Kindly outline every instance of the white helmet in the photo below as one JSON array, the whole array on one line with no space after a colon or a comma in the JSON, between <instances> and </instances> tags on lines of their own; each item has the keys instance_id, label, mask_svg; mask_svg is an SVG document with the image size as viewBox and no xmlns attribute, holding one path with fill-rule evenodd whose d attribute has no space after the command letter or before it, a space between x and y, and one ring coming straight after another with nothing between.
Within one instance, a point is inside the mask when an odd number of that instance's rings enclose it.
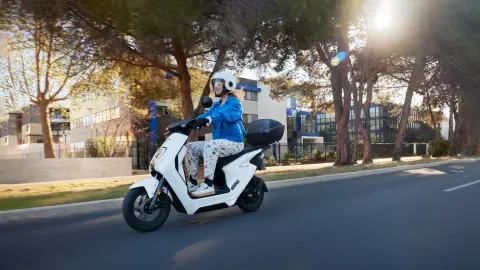
<instances>
[{"instance_id":1,"label":"white helmet","mask_svg":"<svg viewBox=\"0 0 480 270\"><path fill-rule=\"evenodd\" d=\"M212 77L211 81L212 87L212 91L215 87L216 83L220 81L224 81L224 92L230 92L235 90L236 88L236 79L235 75L231 72L227 71L220 71L215 73Z\"/></svg>"}]
</instances>

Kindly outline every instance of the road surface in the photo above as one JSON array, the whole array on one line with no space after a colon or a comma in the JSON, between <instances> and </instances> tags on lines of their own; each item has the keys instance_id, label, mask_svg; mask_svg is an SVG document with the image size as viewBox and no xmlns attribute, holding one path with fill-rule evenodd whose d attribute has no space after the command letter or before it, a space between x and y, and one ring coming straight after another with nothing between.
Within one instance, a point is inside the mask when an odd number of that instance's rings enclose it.
<instances>
[{"instance_id":1,"label":"road surface","mask_svg":"<svg viewBox=\"0 0 480 270\"><path fill-rule=\"evenodd\" d=\"M223 269L231 270L242 269L420 269L469 269L480 270L480 167L478 162L395 173L366 178L361 178L271 190L267 195L263 206L257 213L245 214L236 208L190 216L173 212L164 227L156 232L140 234L127 227L118 211L77 216L68 218L9 223L0 226L0 270L32 269L39 270L69 269L103 269Z\"/></svg>"}]
</instances>

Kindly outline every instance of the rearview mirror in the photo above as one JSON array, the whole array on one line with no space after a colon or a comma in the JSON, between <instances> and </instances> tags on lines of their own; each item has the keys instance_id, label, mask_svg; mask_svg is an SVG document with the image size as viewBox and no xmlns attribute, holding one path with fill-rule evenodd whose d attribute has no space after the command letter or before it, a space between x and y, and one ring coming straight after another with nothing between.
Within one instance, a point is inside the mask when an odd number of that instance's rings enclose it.
<instances>
[{"instance_id":1,"label":"rearview mirror","mask_svg":"<svg viewBox=\"0 0 480 270\"><path fill-rule=\"evenodd\" d=\"M208 108L212 107L213 103L213 101L209 96L206 96L202 97L201 101L202 105L204 108Z\"/></svg>"}]
</instances>

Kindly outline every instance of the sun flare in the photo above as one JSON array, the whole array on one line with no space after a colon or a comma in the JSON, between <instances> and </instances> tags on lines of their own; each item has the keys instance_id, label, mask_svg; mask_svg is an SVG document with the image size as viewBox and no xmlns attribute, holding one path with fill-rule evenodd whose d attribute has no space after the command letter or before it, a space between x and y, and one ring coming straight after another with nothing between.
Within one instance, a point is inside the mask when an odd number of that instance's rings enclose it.
<instances>
[{"instance_id":1,"label":"sun flare","mask_svg":"<svg viewBox=\"0 0 480 270\"><path fill-rule=\"evenodd\" d=\"M375 27L380 30L384 29L389 27L391 23L391 16L390 16L386 14L379 14L375 19Z\"/></svg>"}]
</instances>

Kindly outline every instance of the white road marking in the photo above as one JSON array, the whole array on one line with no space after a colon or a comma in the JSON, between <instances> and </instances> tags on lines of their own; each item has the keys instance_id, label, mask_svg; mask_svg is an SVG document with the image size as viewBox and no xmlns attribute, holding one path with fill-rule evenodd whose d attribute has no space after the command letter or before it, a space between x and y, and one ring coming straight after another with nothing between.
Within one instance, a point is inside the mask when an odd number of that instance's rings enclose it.
<instances>
[{"instance_id":1,"label":"white road marking","mask_svg":"<svg viewBox=\"0 0 480 270\"><path fill-rule=\"evenodd\" d=\"M465 184L454 187L453 187L449 189L444 190L444 192L450 192L458 189L467 187L475 184L480 183L480 180L475 181L471 182Z\"/></svg>"}]
</instances>

